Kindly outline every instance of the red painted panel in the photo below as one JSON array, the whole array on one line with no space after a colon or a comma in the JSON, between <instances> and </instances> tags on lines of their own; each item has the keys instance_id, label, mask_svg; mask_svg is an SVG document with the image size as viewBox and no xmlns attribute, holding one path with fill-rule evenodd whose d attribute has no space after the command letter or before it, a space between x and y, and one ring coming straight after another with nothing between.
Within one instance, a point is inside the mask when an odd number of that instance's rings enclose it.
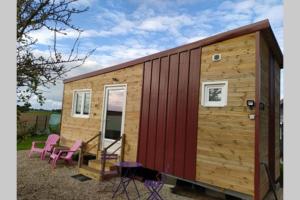
<instances>
[{"instance_id":1,"label":"red painted panel","mask_svg":"<svg viewBox=\"0 0 300 200\"><path fill-rule=\"evenodd\" d=\"M174 168L174 175L183 178L184 170L185 150L186 130L186 118L187 98L189 71L189 52L187 51L185 52L180 53L179 66L179 75L178 86L177 105L176 128L175 142L175 146L176 146L174 154L175 154L174 163L175 161Z\"/></svg>"},{"instance_id":2,"label":"red painted panel","mask_svg":"<svg viewBox=\"0 0 300 200\"><path fill-rule=\"evenodd\" d=\"M161 58L161 69L160 76L159 97L158 113L157 122L157 129L156 146L155 167L158 171L163 171L164 169L165 150L165 146L166 118L167 110L168 90L169 68L169 57L165 57Z\"/></svg>"},{"instance_id":3,"label":"red painted panel","mask_svg":"<svg viewBox=\"0 0 300 200\"><path fill-rule=\"evenodd\" d=\"M178 73L178 54L175 54L170 56L170 65L169 76L168 95L167 116L167 122L166 127L167 125L166 136L165 157L164 168L164 172L171 174L175 173L174 172L174 158L175 154L174 153L175 137L174 137L176 129L175 122L176 124L176 113L177 95Z\"/></svg>"},{"instance_id":4,"label":"red painted panel","mask_svg":"<svg viewBox=\"0 0 300 200\"><path fill-rule=\"evenodd\" d=\"M151 83L151 61L144 63L144 69L143 86L143 90L142 95L143 93L142 99L143 99L141 112L139 140L138 160L140 162L144 165L146 164L147 150L146 146L147 148L148 127L148 117L150 101Z\"/></svg>"},{"instance_id":5,"label":"red painted panel","mask_svg":"<svg viewBox=\"0 0 300 200\"><path fill-rule=\"evenodd\" d=\"M196 166L197 144L197 138L198 116L199 97L200 79L200 73L201 49L191 50L190 55L190 63L189 78L188 93L188 97L187 114L188 118L186 126L186 142L185 157L184 178L190 180L195 180L196 174Z\"/></svg>"},{"instance_id":6,"label":"red painted panel","mask_svg":"<svg viewBox=\"0 0 300 200\"><path fill-rule=\"evenodd\" d=\"M179 177L191 180L195 180L196 172L197 127L198 123L198 111L200 79L200 48L188 51L182 52L160 58L145 63L144 71L143 92L141 110L140 129L138 153L138 159L145 167L158 170Z\"/></svg>"},{"instance_id":7,"label":"red painted panel","mask_svg":"<svg viewBox=\"0 0 300 200\"><path fill-rule=\"evenodd\" d=\"M148 135L147 146L146 167L153 169L155 165L156 142L156 135L157 115L158 104L159 86L160 65L160 59L155 59L157 60L153 60L152 67L151 89L150 100L149 120Z\"/></svg>"}]
</instances>

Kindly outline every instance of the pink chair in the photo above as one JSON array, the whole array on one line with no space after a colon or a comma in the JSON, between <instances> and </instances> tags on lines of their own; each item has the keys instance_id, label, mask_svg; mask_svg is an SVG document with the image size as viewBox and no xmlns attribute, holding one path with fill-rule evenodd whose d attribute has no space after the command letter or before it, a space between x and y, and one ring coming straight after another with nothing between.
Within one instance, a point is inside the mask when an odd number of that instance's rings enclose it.
<instances>
[{"instance_id":1,"label":"pink chair","mask_svg":"<svg viewBox=\"0 0 300 200\"><path fill-rule=\"evenodd\" d=\"M46 141L34 141L32 142L32 146L28 156L31 157L32 153L35 152L36 152L40 154L40 158L43 160L45 159L45 155L48 153L51 153L54 145L58 142L59 138L60 138L59 135L55 134L50 134L47 139ZM38 143L43 143L45 144L43 148L40 148L36 147L37 142Z\"/></svg>"},{"instance_id":2,"label":"pink chair","mask_svg":"<svg viewBox=\"0 0 300 200\"><path fill-rule=\"evenodd\" d=\"M49 162L51 161L52 168L55 168L57 160L61 159L65 161L66 163L71 164L72 164L72 157L75 152L79 149L82 143L82 141L80 140L76 140L72 147L69 149L68 150L64 149L56 149L55 147L51 155L50 156Z\"/></svg>"}]
</instances>

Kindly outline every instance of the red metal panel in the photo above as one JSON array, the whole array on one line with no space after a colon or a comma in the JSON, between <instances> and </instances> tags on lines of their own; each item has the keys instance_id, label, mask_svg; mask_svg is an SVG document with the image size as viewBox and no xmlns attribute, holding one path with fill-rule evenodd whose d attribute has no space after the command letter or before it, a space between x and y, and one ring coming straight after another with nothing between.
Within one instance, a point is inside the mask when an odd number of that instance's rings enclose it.
<instances>
[{"instance_id":1,"label":"red metal panel","mask_svg":"<svg viewBox=\"0 0 300 200\"><path fill-rule=\"evenodd\" d=\"M149 114L148 116L149 110L150 101L151 83L151 61L144 63L144 68L143 87L143 92L142 100L143 98L141 113L139 139L139 140L138 161L142 163L144 166L146 163L147 151L147 147L148 127L148 120Z\"/></svg>"},{"instance_id":2,"label":"red metal panel","mask_svg":"<svg viewBox=\"0 0 300 200\"><path fill-rule=\"evenodd\" d=\"M184 178L190 180L195 180L196 176L196 166L197 144L197 138L198 116L199 97L200 79L200 73L201 49L200 48L191 50L190 55L190 63L189 78L188 93L188 97L187 114L188 118L186 126L186 142L185 157Z\"/></svg>"},{"instance_id":3,"label":"red metal panel","mask_svg":"<svg viewBox=\"0 0 300 200\"><path fill-rule=\"evenodd\" d=\"M141 118L138 153L138 159L145 167L158 170L179 177L195 181L196 169L197 131L199 94L200 68L200 48L192 50L178 53L150 61L145 63L141 112Z\"/></svg>"},{"instance_id":4,"label":"red metal panel","mask_svg":"<svg viewBox=\"0 0 300 200\"><path fill-rule=\"evenodd\" d=\"M165 140L166 122L167 106L168 94L168 90L169 68L169 57L164 57L162 58L161 59L161 69L160 76L159 97L158 113L157 122L157 129L156 146L155 167L158 171L162 171L164 170L165 148Z\"/></svg>"},{"instance_id":5,"label":"red metal panel","mask_svg":"<svg viewBox=\"0 0 300 200\"><path fill-rule=\"evenodd\" d=\"M155 161L156 143L156 135L157 115L158 104L159 86L160 65L160 59L155 59L157 60L153 60L152 67L151 89L150 101L149 120L148 138L147 143L147 154L146 158L147 162L146 163L146 167L153 169L155 165Z\"/></svg>"},{"instance_id":6,"label":"red metal panel","mask_svg":"<svg viewBox=\"0 0 300 200\"><path fill-rule=\"evenodd\" d=\"M176 125L175 127L176 119L176 111L177 95L178 73L178 54L175 54L170 56L170 67L169 76L168 95L167 116L167 122L166 127L167 125L166 136L165 157L164 168L164 172L171 174L175 173L174 172L174 155L175 157L174 150L175 140L174 136L176 129L175 131Z\"/></svg>"},{"instance_id":7,"label":"red metal panel","mask_svg":"<svg viewBox=\"0 0 300 200\"><path fill-rule=\"evenodd\" d=\"M174 167L174 174L179 177L183 178L184 170L185 145L186 135L186 114L188 89L189 63L189 52L187 51L185 52L180 53L179 60L179 77L178 84L177 107L176 126L175 145L176 147L174 153L175 154L174 161L175 162Z\"/></svg>"}]
</instances>

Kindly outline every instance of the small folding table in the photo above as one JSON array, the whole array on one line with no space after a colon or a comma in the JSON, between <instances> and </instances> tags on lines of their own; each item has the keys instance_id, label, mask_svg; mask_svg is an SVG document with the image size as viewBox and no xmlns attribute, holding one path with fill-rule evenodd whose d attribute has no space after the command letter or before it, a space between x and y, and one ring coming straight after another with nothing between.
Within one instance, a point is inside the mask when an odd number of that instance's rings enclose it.
<instances>
[{"instance_id":1,"label":"small folding table","mask_svg":"<svg viewBox=\"0 0 300 200\"><path fill-rule=\"evenodd\" d=\"M121 176L120 178L120 182L117 188L114 192L112 197L113 199L120 190L122 194L124 191L128 200L130 199L129 196L127 189L127 187L131 181L134 183L135 189L137 193L139 198L140 198L140 195L135 182L134 177L135 179L136 170L141 167L142 167L142 164L137 162L119 162L114 165L118 167L119 172Z\"/></svg>"}]
</instances>

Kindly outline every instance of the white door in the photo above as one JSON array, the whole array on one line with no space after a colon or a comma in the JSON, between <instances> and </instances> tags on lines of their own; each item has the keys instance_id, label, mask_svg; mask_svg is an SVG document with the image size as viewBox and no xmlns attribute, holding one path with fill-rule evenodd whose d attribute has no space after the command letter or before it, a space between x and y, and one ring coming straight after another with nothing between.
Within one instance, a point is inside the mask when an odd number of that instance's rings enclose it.
<instances>
[{"instance_id":1,"label":"white door","mask_svg":"<svg viewBox=\"0 0 300 200\"><path fill-rule=\"evenodd\" d=\"M110 85L104 87L104 102L103 106L102 141L102 150L108 146L117 139L123 134L125 114L126 96L126 85ZM112 146L108 151L110 153L114 152L117 148L121 146L121 141ZM120 149L115 153L120 154Z\"/></svg>"}]
</instances>

